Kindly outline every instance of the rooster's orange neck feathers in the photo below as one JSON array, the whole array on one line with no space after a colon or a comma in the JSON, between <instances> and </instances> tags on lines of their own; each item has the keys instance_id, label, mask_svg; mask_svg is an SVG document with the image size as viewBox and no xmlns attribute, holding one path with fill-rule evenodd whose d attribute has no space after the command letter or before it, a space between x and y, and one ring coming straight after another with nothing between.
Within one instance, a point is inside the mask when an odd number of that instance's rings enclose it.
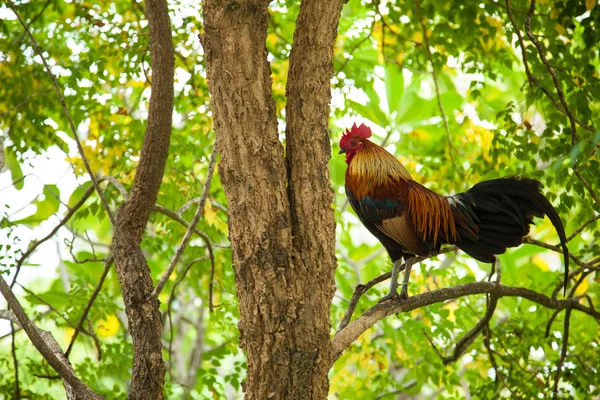
<instances>
[{"instance_id":1,"label":"rooster's orange neck feathers","mask_svg":"<svg viewBox=\"0 0 600 400\"><path fill-rule=\"evenodd\" d=\"M390 153L381 147L363 138L364 147L351 159L346 174L347 181L353 182L358 196L365 195L369 187L378 186L382 185L387 186L389 179L398 180L413 180L407 169Z\"/></svg>"}]
</instances>

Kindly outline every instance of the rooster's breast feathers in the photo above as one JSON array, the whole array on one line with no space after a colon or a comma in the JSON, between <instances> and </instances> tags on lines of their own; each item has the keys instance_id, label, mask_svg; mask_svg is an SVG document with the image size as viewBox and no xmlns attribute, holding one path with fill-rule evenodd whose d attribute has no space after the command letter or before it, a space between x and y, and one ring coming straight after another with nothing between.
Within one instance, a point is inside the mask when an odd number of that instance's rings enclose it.
<instances>
[{"instance_id":1,"label":"rooster's breast feathers","mask_svg":"<svg viewBox=\"0 0 600 400\"><path fill-rule=\"evenodd\" d=\"M375 229L402 246L407 253L418 255L425 255L440 245L441 241L447 243L457 236L453 208L447 198L439 195L414 181L406 170L398 160L382 148L367 145L352 161L346 173L346 191L351 205L361 220L371 231Z\"/></svg>"}]
</instances>

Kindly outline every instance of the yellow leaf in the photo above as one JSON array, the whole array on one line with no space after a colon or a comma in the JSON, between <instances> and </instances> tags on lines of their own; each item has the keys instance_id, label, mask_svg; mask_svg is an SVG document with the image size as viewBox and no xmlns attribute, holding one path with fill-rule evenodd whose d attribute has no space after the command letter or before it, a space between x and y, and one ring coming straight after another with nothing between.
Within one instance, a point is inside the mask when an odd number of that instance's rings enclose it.
<instances>
[{"instance_id":1,"label":"yellow leaf","mask_svg":"<svg viewBox=\"0 0 600 400\"><path fill-rule=\"evenodd\" d=\"M158 298L161 304L167 304L167 303L169 300L169 294L162 292L159 296Z\"/></svg>"},{"instance_id":2,"label":"yellow leaf","mask_svg":"<svg viewBox=\"0 0 600 400\"><path fill-rule=\"evenodd\" d=\"M531 134L529 137L530 142L534 144L539 145L541 141L540 137L535 134Z\"/></svg>"},{"instance_id":3,"label":"yellow leaf","mask_svg":"<svg viewBox=\"0 0 600 400\"><path fill-rule=\"evenodd\" d=\"M228 228L227 224L220 219L217 214L213 209L209 201L207 201L205 205L204 212L204 216L209 225L213 226L223 233L228 235Z\"/></svg>"},{"instance_id":4,"label":"yellow leaf","mask_svg":"<svg viewBox=\"0 0 600 400\"><path fill-rule=\"evenodd\" d=\"M65 342L70 343L75 332L75 329L73 328L66 328L65 335Z\"/></svg>"},{"instance_id":5,"label":"yellow leaf","mask_svg":"<svg viewBox=\"0 0 600 400\"><path fill-rule=\"evenodd\" d=\"M399 64L402 64L403 60L403 53L404 53L403 51L399 51L397 55L396 60Z\"/></svg>"},{"instance_id":6,"label":"yellow leaf","mask_svg":"<svg viewBox=\"0 0 600 400\"><path fill-rule=\"evenodd\" d=\"M431 135L429 133L422 129L417 128L408 134L413 138L419 140L429 140L431 139Z\"/></svg>"},{"instance_id":7,"label":"yellow leaf","mask_svg":"<svg viewBox=\"0 0 600 400\"><path fill-rule=\"evenodd\" d=\"M453 302L450 302L442 307L449 310L449 314L447 318L450 322L454 322L456 318L454 313L456 309L458 309L459 308L457 304Z\"/></svg>"},{"instance_id":8,"label":"yellow leaf","mask_svg":"<svg viewBox=\"0 0 600 400\"><path fill-rule=\"evenodd\" d=\"M277 39L277 35L273 33L272 33L267 36L267 43L272 47L274 47L276 45Z\"/></svg>"},{"instance_id":9,"label":"yellow leaf","mask_svg":"<svg viewBox=\"0 0 600 400\"><path fill-rule=\"evenodd\" d=\"M110 337L115 336L118 332L120 324L118 319L116 315L112 314L107 316L106 319L100 321L96 328L96 332L98 336L103 337Z\"/></svg>"},{"instance_id":10,"label":"yellow leaf","mask_svg":"<svg viewBox=\"0 0 600 400\"><path fill-rule=\"evenodd\" d=\"M531 262L539 268L540 270L545 271L549 271L550 269L547 262L541 257L536 255L532 257Z\"/></svg>"},{"instance_id":11,"label":"yellow leaf","mask_svg":"<svg viewBox=\"0 0 600 400\"><path fill-rule=\"evenodd\" d=\"M589 286L588 279L584 279L581 283L577 288L575 292L576 295L582 295L586 293ZM577 278L579 279L580 274Z\"/></svg>"},{"instance_id":12,"label":"yellow leaf","mask_svg":"<svg viewBox=\"0 0 600 400\"><path fill-rule=\"evenodd\" d=\"M420 32L415 32L414 36L413 37L413 41L417 42L422 43L423 39L423 34Z\"/></svg>"},{"instance_id":13,"label":"yellow leaf","mask_svg":"<svg viewBox=\"0 0 600 400\"><path fill-rule=\"evenodd\" d=\"M558 22L555 26L556 30L559 34L564 35L566 32L565 28L560 24Z\"/></svg>"},{"instance_id":14,"label":"yellow leaf","mask_svg":"<svg viewBox=\"0 0 600 400\"><path fill-rule=\"evenodd\" d=\"M585 0L586 10L590 10L591 9L597 4L597 0Z\"/></svg>"}]
</instances>

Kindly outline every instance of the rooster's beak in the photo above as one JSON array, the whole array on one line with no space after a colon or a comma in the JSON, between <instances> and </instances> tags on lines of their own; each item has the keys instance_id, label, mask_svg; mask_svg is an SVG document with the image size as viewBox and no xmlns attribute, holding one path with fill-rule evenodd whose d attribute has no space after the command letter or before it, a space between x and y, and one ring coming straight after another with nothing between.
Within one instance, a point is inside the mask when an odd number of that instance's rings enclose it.
<instances>
[{"instance_id":1,"label":"rooster's beak","mask_svg":"<svg viewBox=\"0 0 600 400\"><path fill-rule=\"evenodd\" d=\"M343 148L341 148L338 154L341 154L346 153L347 149Z\"/></svg>"}]
</instances>

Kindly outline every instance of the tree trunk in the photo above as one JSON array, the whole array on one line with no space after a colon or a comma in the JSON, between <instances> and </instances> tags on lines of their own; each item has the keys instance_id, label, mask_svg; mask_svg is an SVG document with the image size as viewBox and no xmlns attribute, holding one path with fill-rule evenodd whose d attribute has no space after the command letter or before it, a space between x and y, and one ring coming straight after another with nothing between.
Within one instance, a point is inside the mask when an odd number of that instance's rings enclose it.
<instances>
[{"instance_id":1,"label":"tree trunk","mask_svg":"<svg viewBox=\"0 0 600 400\"><path fill-rule=\"evenodd\" d=\"M151 294L154 287L149 268L140 246L144 230L157 197L169 152L169 147L174 97L174 53L167 5L165 0L148 0L145 5L149 24L152 65L152 88L146 132L140 158L130 196L121 209L114 230L113 245L116 270L121 287L133 344L134 356L130 392L127 399L164 399L163 389L165 369L162 354L162 322L160 317L158 300Z\"/></svg>"},{"instance_id":2,"label":"tree trunk","mask_svg":"<svg viewBox=\"0 0 600 400\"><path fill-rule=\"evenodd\" d=\"M298 381L300 398L326 398L328 393L327 373L330 368L331 351L330 340L330 308L335 289L335 270L337 265L335 255L335 221L332 207L334 199L328 168L331 152L328 124L330 111L331 87L330 83L333 72L332 57L343 0L303 0L301 6L293 41L287 87L286 123L286 152L288 172L288 186L292 219L294 279L293 296L297 303L298 321L292 333L298 353L294 360L294 368Z\"/></svg>"},{"instance_id":3,"label":"tree trunk","mask_svg":"<svg viewBox=\"0 0 600 400\"><path fill-rule=\"evenodd\" d=\"M216 0L203 0L205 33L202 37L218 147L221 157L219 171L229 204L230 235L236 284L241 314L240 322L241 346L246 351L248 367L244 389L247 399L326 399L328 391L327 373L330 367L331 351L329 310L334 292L335 252L335 225L332 208L333 198L328 171L330 152L328 125L333 48L342 1L322 2L314 0L302 2L290 63L288 94L287 164L278 137L275 104L272 96L270 71L265 44L269 19L268 1L235 1L224 4Z\"/></svg>"}]
</instances>

